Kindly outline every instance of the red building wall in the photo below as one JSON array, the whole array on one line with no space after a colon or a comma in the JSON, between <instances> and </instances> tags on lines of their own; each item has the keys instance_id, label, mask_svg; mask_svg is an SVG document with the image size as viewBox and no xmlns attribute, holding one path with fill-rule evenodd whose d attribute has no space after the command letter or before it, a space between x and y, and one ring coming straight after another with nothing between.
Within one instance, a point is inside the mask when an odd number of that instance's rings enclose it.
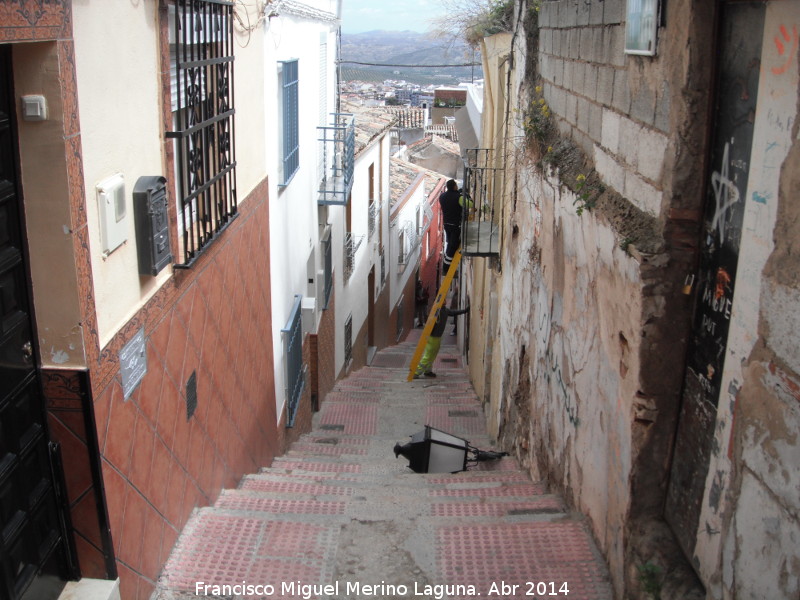
<instances>
[{"instance_id":1,"label":"red building wall","mask_svg":"<svg viewBox=\"0 0 800 600\"><path fill-rule=\"evenodd\" d=\"M430 227L423 242L422 254L419 267L419 278L422 282L424 287L428 287L429 295L429 308L433 303L443 276L442 271L442 257L444 242L442 229L441 214L438 198L444 189L446 180L442 178L427 199L432 211L432 218Z\"/></svg>"}]
</instances>

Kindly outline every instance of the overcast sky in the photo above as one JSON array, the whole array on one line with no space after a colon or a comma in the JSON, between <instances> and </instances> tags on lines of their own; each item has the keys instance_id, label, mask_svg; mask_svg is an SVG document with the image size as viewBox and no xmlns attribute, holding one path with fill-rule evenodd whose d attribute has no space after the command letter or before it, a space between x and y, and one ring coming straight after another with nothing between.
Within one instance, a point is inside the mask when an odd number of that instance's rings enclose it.
<instances>
[{"instance_id":1,"label":"overcast sky","mask_svg":"<svg viewBox=\"0 0 800 600\"><path fill-rule=\"evenodd\" d=\"M437 17L443 12L441 4L435 0L343 0L342 31L346 33L355 33L376 30L384 30L397 31L410 30L420 32L427 32L431 26L430 19Z\"/></svg>"}]
</instances>

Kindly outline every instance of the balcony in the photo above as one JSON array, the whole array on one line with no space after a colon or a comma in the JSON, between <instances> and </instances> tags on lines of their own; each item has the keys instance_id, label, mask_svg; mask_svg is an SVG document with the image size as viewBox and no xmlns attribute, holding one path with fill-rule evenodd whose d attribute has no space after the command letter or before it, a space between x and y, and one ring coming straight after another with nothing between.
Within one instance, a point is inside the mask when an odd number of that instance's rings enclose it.
<instances>
[{"instance_id":1,"label":"balcony","mask_svg":"<svg viewBox=\"0 0 800 600\"><path fill-rule=\"evenodd\" d=\"M320 161L321 173L318 201L319 205L347 205L353 182L355 139L354 115L349 113L333 113L333 121L330 126L318 127L320 147Z\"/></svg>"},{"instance_id":2,"label":"balcony","mask_svg":"<svg viewBox=\"0 0 800 600\"><path fill-rule=\"evenodd\" d=\"M464 185L463 190L468 210L464 210L462 226L462 242L461 251L464 256L498 256L500 249L500 236L499 221L501 213L500 198L503 170L494 166L495 160L492 149L466 149Z\"/></svg>"}]
</instances>

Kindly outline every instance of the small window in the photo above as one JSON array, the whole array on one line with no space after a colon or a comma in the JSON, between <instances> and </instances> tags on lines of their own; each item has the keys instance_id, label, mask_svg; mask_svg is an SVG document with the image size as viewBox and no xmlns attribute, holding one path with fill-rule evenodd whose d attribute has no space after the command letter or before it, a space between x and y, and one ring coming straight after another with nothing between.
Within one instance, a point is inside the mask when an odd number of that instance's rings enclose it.
<instances>
[{"instance_id":1,"label":"small window","mask_svg":"<svg viewBox=\"0 0 800 600\"><path fill-rule=\"evenodd\" d=\"M280 185L287 186L299 168L299 114L298 105L299 99L298 86L298 61L296 60L282 61L280 71L282 90L281 105L282 117L282 171Z\"/></svg>"},{"instance_id":2,"label":"small window","mask_svg":"<svg viewBox=\"0 0 800 600\"><path fill-rule=\"evenodd\" d=\"M652 56L656 54L656 43L658 19L658 0L627 0L625 51L628 54L647 55Z\"/></svg>"}]
</instances>

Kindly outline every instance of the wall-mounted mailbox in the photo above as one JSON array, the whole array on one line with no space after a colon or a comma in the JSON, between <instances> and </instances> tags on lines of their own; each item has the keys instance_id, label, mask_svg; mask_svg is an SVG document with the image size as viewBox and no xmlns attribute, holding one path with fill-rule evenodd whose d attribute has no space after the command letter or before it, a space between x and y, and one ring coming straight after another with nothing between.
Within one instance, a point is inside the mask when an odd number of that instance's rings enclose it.
<instances>
[{"instance_id":1,"label":"wall-mounted mailbox","mask_svg":"<svg viewBox=\"0 0 800 600\"><path fill-rule=\"evenodd\" d=\"M133 191L133 197L136 231L139 271L140 275L156 275L171 262L172 257L170 248L167 209L166 177L158 176L143 176L138 179Z\"/></svg>"}]
</instances>

